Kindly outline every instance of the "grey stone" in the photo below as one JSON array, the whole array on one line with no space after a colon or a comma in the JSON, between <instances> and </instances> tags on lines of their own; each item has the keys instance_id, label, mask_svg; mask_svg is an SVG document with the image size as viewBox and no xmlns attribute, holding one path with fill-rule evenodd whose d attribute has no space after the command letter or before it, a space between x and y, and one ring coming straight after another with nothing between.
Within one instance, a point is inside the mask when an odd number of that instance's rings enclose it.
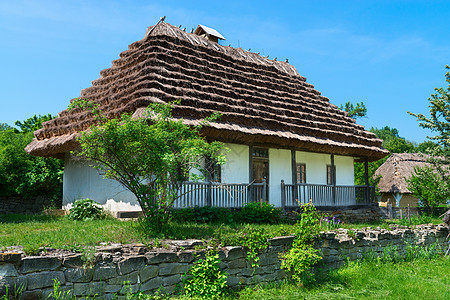
<instances>
[{"instance_id":1,"label":"grey stone","mask_svg":"<svg viewBox=\"0 0 450 300\"><path fill-rule=\"evenodd\" d=\"M145 266L140 272L140 277L142 282L145 282L157 276L159 271L159 269L157 266L151 265L149 266Z\"/></svg>"},{"instance_id":2,"label":"grey stone","mask_svg":"<svg viewBox=\"0 0 450 300\"><path fill-rule=\"evenodd\" d=\"M169 286L165 286L162 290L164 294L169 295L170 295L176 292L181 289L181 286L177 284L175 285Z\"/></svg>"},{"instance_id":3,"label":"grey stone","mask_svg":"<svg viewBox=\"0 0 450 300\"><path fill-rule=\"evenodd\" d=\"M228 276L227 279L227 285L230 286L235 286L239 284L240 282L239 278L236 276Z\"/></svg>"},{"instance_id":4,"label":"grey stone","mask_svg":"<svg viewBox=\"0 0 450 300\"><path fill-rule=\"evenodd\" d=\"M130 284L134 284L138 282L139 272L137 271L124 275L111 278L108 282L110 284L124 284L125 282L129 282Z\"/></svg>"},{"instance_id":5,"label":"grey stone","mask_svg":"<svg viewBox=\"0 0 450 300\"><path fill-rule=\"evenodd\" d=\"M158 264L164 262L177 262L180 260L179 259L176 252L149 252L145 255L148 264Z\"/></svg>"},{"instance_id":6,"label":"grey stone","mask_svg":"<svg viewBox=\"0 0 450 300\"><path fill-rule=\"evenodd\" d=\"M167 286L174 285L181 282L181 276L180 274L177 274L169 276L165 277L162 277L163 286Z\"/></svg>"},{"instance_id":7,"label":"grey stone","mask_svg":"<svg viewBox=\"0 0 450 300\"><path fill-rule=\"evenodd\" d=\"M112 265L106 265L100 264L95 267L94 270L93 280L96 281L102 280L106 280L117 276L117 274L116 267Z\"/></svg>"},{"instance_id":8,"label":"grey stone","mask_svg":"<svg viewBox=\"0 0 450 300\"><path fill-rule=\"evenodd\" d=\"M42 272L29 274L27 275L28 289L29 290L37 289L47 287L53 287L54 279L58 280L63 286L65 283L65 277L63 272L61 271L49 271L45 272Z\"/></svg>"},{"instance_id":9,"label":"grey stone","mask_svg":"<svg viewBox=\"0 0 450 300\"><path fill-rule=\"evenodd\" d=\"M266 254L262 254L258 257L260 257L259 265L262 266L270 265L275 264L279 264L280 262L279 256L278 253L264 253Z\"/></svg>"},{"instance_id":10,"label":"grey stone","mask_svg":"<svg viewBox=\"0 0 450 300\"><path fill-rule=\"evenodd\" d=\"M226 259L223 260L231 261L244 257L245 255L243 247L237 246L238 247L228 246L230 247L225 247Z\"/></svg>"},{"instance_id":11,"label":"grey stone","mask_svg":"<svg viewBox=\"0 0 450 300\"><path fill-rule=\"evenodd\" d=\"M35 290L31 291L27 291L23 292L20 298L22 300L31 300L42 299L42 290Z\"/></svg>"},{"instance_id":12,"label":"grey stone","mask_svg":"<svg viewBox=\"0 0 450 300\"><path fill-rule=\"evenodd\" d=\"M113 285L109 284L107 285L106 285L104 289L104 293L117 293L122 289L123 285L122 284L118 285L118 284Z\"/></svg>"},{"instance_id":13,"label":"grey stone","mask_svg":"<svg viewBox=\"0 0 450 300\"><path fill-rule=\"evenodd\" d=\"M160 277L156 277L142 284L140 290L144 292L154 290L162 286L163 282L161 278Z\"/></svg>"},{"instance_id":14,"label":"grey stone","mask_svg":"<svg viewBox=\"0 0 450 300\"><path fill-rule=\"evenodd\" d=\"M30 257L26 257L22 259L22 263L21 272L25 274L25 273L29 273L39 271L44 271L55 270L59 267L61 266L61 261L56 257L45 257L34 256Z\"/></svg>"},{"instance_id":15,"label":"grey stone","mask_svg":"<svg viewBox=\"0 0 450 300\"><path fill-rule=\"evenodd\" d=\"M119 293L123 295L127 294L128 292L132 294L134 294L138 292L139 290L139 284L130 284L128 285L123 285Z\"/></svg>"},{"instance_id":16,"label":"grey stone","mask_svg":"<svg viewBox=\"0 0 450 300\"><path fill-rule=\"evenodd\" d=\"M230 275L241 274L242 270L242 268L237 268L235 269L225 269L226 273Z\"/></svg>"},{"instance_id":17,"label":"grey stone","mask_svg":"<svg viewBox=\"0 0 450 300\"><path fill-rule=\"evenodd\" d=\"M0 267L0 278L5 277L13 277L18 276L18 273L14 265L8 263L6 264L1 264Z\"/></svg>"},{"instance_id":18,"label":"grey stone","mask_svg":"<svg viewBox=\"0 0 450 300\"><path fill-rule=\"evenodd\" d=\"M60 286L59 291L63 293L68 298L63 298L65 299L70 298L73 296L72 292L73 286L71 285L63 285L65 286ZM54 290L54 288L48 288L42 290L42 299L47 299L51 298L51 295ZM63 299L62 295L59 299Z\"/></svg>"},{"instance_id":19,"label":"grey stone","mask_svg":"<svg viewBox=\"0 0 450 300\"><path fill-rule=\"evenodd\" d=\"M192 262L194 259L193 251L182 251L184 252L180 252L176 255L178 256L178 260L183 263L185 262L188 263ZM220 255L219 258L220 260Z\"/></svg>"},{"instance_id":20,"label":"grey stone","mask_svg":"<svg viewBox=\"0 0 450 300\"><path fill-rule=\"evenodd\" d=\"M70 269L66 269L64 272L66 281L69 282L87 282L91 281L93 277L94 271L93 269L76 268L72 268Z\"/></svg>"},{"instance_id":21,"label":"grey stone","mask_svg":"<svg viewBox=\"0 0 450 300\"><path fill-rule=\"evenodd\" d=\"M271 246L272 246L291 245L295 237L296 236L280 236L282 237L277 237L269 239L268 241Z\"/></svg>"},{"instance_id":22,"label":"grey stone","mask_svg":"<svg viewBox=\"0 0 450 300\"><path fill-rule=\"evenodd\" d=\"M5 253L0 253L0 263L16 263L20 262L21 258L22 255L20 253L12 252L7 252Z\"/></svg>"},{"instance_id":23,"label":"grey stone","mask_svg":"<svg viewBox=\"0 0 450 300\"><path fill-rule=\"evenodd\" d=\"M128 257L124 260L118 263L118 271L120 275L124 275L143 268L145 265L145 260L146 260L144 256L132 256Z\"/></svg>"},{"instance_id":24,"label":"grey stone","mask_svg":"<svg viewBox=\"0 0 450 300\"><path fill-rule=\"evenodd\" d=\"M189 265L186 263L163 263L159 265L159 275L165 276L166 275L182 274L186 273L189 269Z\"/></svg>"},{"instance_id":25,"label":"grey stone","mask_svg":"<svg viewBox=\"0 0 450 300\"><path fill-rule=\"evenodd\" d=\"M76 296L95 296L95 295L99 296L103 295L105 286L105 283L100 281L96 281L98 282L82 283L74 283L73 288L73 294Z\"/></svg>"},{"instance_id":26,"label":"grey stone","mask_svg":"<svg viewBox=\"0 0 450 300\"><path fill-rule=\"evenodd\" d=\"M73 268L79 268L83 267L83 263L82 259L83 255L81 254L76 254L66 257L64 257L62 264L64 267Z\"/></svg>"},{"instance_id":27,"label":"grey stone","mask_svg":"<svg viewBox=\"0 0 450 300\"><path fill-rule=\"evenodd\" d=\"M11 294L15 295L16 293L17 292L21 290L24 291L27 289L27 280L26 276L20 276L16 277L0 277L0 295L6 293L6 288L8 289L8 293Z\"/></svg>"},{"instance_id":28,"label":"grey stone","mask_svg":"<svg viewBox=\"0 0 450 300\"><path fill-rule=\"evenodd\" d=\"M228 262L228 268L233 269L237 268L241 268L241 269L246 267L247 265L247 260L244 258L237 258L239 259L235 259Z\"/></svg>"}]
</instances>

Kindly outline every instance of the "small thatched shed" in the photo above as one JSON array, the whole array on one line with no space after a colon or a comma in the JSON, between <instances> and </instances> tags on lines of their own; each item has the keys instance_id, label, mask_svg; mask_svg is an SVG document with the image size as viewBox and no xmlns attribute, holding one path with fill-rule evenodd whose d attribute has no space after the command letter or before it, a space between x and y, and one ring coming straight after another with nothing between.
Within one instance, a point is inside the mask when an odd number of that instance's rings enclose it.
<instances>
[{"instance_id":1,"label":"small thatched shed","mask_svg":"<svg viewBox=\"0 0 450 300\"><path fill-rule=\"evenodd\" d=\"M405 207L409 205L414 208L418 203L418 199L411 194L407 187L406 179L411 177L414 172L414 168L428 165L425 155L414 153L402 153L400 154L394 153L375 171L375 177L381 177L381 178L378 184L378 190L382 195L379 200L381 206L386 206L389 198L391 200L392 206L401 207Z\"/></svg>"},{"instance_id":2,"label":"small thatched shed","mask_svg":"<svg viewBox=\"0 0 450 300\"><path fill-rule=\"evenodd\" d=\"M337 184L353 185L353 161L375 161L387 155L388 151L381 147L382 141L333 104L301 76L293 66L286 62L278 61L242 49L219 45L216 40L223 38L218 32L201 25L195 33L190 33L164 22L148 28L143 39L132 44L112 63L112 67L100 72L101 77L92 82L92 86L81 91L81 97L97 102L110 118L117 117L126 112L139 118L149 103L180 100L172 114L193 123L217 111L222 114L220 121L204 128L202 133L209 139L224 141L231 150L226 164L222 169L221 180L229 183L260 182L263 178L268 185L267 190L276 205L280 205L280 185L282 178L287 184L296 182L328 185ZM64 191L64 201L69 202L80 197L90 197L102 203L111 198L132 202L132 197L122 197L119 190L105 185L100 177L70 158L68 152L77 148L76 136L95 122L91 114L77 110L64 110L54 119L43 124L43 128L35 132L35 138L25 150L32 155L65 158Z\"/></svg>"}]
</instances>

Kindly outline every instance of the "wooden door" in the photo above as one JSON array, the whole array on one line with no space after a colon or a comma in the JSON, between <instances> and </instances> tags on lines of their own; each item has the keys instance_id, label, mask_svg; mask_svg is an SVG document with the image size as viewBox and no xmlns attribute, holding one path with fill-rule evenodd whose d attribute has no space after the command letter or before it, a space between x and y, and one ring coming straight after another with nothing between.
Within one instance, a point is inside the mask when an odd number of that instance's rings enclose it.
<instances>
[{"instance_id":1,"label":"wooden door","mask_svg":"<svg viewBox=\"0 0 450 300\"><path fill-rule=\"evenodd\" d=\"M255 199L256 201L260 201L262 197L262 195L263 189L266 193L265 198L267 202L269 198L268 196L269 194L268 188L269 178L269 161L264 159L253 159L252 164L252 177L254 182L257 183L262 183L264 179L265 180L266 186L265 190L260 186L256 188L254 193Z\"/></svg>"}]
</instances>

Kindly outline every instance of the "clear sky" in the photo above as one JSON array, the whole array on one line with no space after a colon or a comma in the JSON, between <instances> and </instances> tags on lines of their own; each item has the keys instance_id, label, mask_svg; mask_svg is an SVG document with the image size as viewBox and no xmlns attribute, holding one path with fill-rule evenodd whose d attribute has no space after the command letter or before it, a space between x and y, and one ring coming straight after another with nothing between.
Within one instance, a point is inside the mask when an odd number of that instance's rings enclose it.
<instances>
[{"instance_id":1,"label":"clear sky","mask_svg":"<svg viewBox=\"0 0 450 300\"><path fill-rule=\"evenodd\" d=\"M336 105L349 101L356 102L363 101L368 109L368 117L357 122L368 128L390 126L398 129L401 136L416 142L422 142L430 133L419 127L417 122L406 111L428 113L428 98L435 87L445 86L444 66L450 63L450 1L372 1L368 0L296 1L118 1L111 0L103 1L46 1L0 0L0 123L12 124L17 120L23 120L36 114L56 114L67 107L70 99L79 96L82 89L90 86L92 80L98 79L100 70L110 67L113 60L132 43L144 36L147 27L155 24L164 14L168 23L190 29L202 24L216 29L228 39L221 44L229 44L283 60L287 57L303 76Z\"/></svg>"}]
</instances>

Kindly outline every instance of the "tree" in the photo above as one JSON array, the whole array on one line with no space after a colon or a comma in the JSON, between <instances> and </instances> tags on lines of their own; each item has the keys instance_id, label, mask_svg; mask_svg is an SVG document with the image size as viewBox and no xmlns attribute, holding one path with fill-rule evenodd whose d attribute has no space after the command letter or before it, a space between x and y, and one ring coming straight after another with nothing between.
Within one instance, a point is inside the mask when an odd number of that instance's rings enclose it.
<instances>
[{"instance_id":1,"label":"tree","mask_svg":"<svg viewBox=\"0 0 450 300\"><path fill-rule=\"evenodd\" d=\"M35 157L26 153L24 149L32 140L33 136L32 132L26 132L24 127L22 132L6 124L1 124L0 137L0 196L18 196L26 198L37 196L44 196L58 202L62 199L62 185L63 163L61 160L51 158ZM30 119L37 120L42 116L34 117L23 122L16 121L16 123L25 124Z\"/></svg>"},{"instance_id":2,"label":"tree","mask_svg":"<svg viewBox=\"0 0 450 300\"><path fill-rule=\"evenodd\" d=\"M20 131L25 133L28 132L33 132L41 128L42 128L42 123L46 121L48 121L54 118L55 117L50 114L46 114L48 115L35 115L22 122L21 121L17 121L16 120L15 125L20 128Z\"/></svg>"},{"instance_id":3,"label":"tree","mask_svg":"<svg viewBox=\"0 0 450 300\"><path fill-rule=\"evenodd\" d=\"M357 103L354 105L349 101L348 101L343 105L341 104L339 108L341 110L343 110L347 112L349 117L356 119L359 118L366 117L367 112L367 108L365 106L363 102Z\"/></svg>"},{"instance_id":4,"label":"tree","mask_svg":"<svg viewBox=\"0 0 450 300\"><path fill-rule=\"evenodd\" d=\"M150 230L157 234L161 233L164 226L171 219L171 209L176 198L182 181L189 175L191 170L195 169L206 172L201 166L205 156L212 158L220 164L225 163L225 157L221 153L224 144L217 142L209 143L199 135L199 131L204 124L191 127L185 124L180 120L174 120L171 115L172 105L153 104L148 107L147 118L133 118L128 114L122 115L120 119L107 119L96 104L84 99L74 100L69 108L87 109L94 113L98 124L91 126L89 131L84 131L79 139L81 149L75 152L77 157L94 163L93 167L104 172L104 177L115 180L135 195L142 209L144 217Z\"/></svg>"},{"instance_id":5,"label":"tree","mask_svg":"<svg viewBox=\"0 0 450 300\"><path fill-rule=\"evenodd\" d=\"M441 204L445 204L450 195L450 185L444 181L438 172L431 166L427 166L414 169L414 174L407 180L408 188L412 193L415 196L419 199L419 206L423 208L427 214L432 215L435 208Z\"/></svg>"}]
</instances>

